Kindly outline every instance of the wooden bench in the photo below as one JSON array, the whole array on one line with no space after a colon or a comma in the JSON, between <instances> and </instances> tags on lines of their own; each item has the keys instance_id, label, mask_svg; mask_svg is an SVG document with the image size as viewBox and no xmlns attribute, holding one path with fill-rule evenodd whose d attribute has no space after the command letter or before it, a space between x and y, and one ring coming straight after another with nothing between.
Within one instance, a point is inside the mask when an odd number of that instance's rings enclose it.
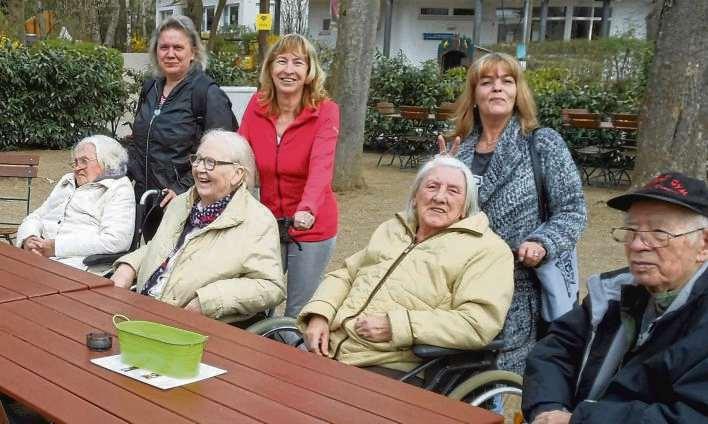
<instances>
[{"instance_id":1,"label":"wooden bench","mask_svg":"<svg viewBox=\"0 0 708 424\"><path fill-rule=\"evenodd\" d=\"M15 178L26 179L26 197L0 197L0 201L5 202L24 202L26 206L26 210L25 215L29 214L30 210L31 189L32 179L38 176L39 155L32 155L8 153L0 153L0 177L7 178ZM9 221L0 222L0 238L5 238L9 243L16 233L17 229L21 222Z\"/></svg>"}]
</instances>

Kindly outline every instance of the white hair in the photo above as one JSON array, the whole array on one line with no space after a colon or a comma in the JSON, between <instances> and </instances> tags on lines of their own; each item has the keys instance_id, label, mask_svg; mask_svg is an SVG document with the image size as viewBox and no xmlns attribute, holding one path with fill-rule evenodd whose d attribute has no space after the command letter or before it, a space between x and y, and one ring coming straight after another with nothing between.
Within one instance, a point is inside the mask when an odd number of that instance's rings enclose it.
<instances>
[{"instance_id":1,"label":"white hair","mask_svg":"<svg viewBox=\"0 0 708 424\"><path fill-rule=\"evenodd\" d=\"M127 171L128 155L126 150L119 142L112 138L104 135L93 135L82 139L77 143L72 150L72 156L75 156L76 152L82 145L89 144L94 145L97 160L102 170L102 177L119 178L125 176Z\"/></svg>"},{"instance_id":2,"label":"white hair","mask_svg":"<svg viewBox=\"0 0 708 424\"><path fill-rule=\"evenodd\" d=\"M423 181L432 170L439 167L448 167L461 171L464 177L466 187L462 215L463 219L479 212L478 199L478 187L469 168L464 163L457 159L449 156L436 155L434 158L424 164L419 170L413 182L409 195L405 214L407 219L417 222L417 213L415 199L417 193Z\"/></svg>"},{"instance_id":3,"label":"white hair","mask_svg":"<svg viewBox=\"0 0 708 424\"><path fill-rule=\"evenodd\" d=\"M689 217L684 221L686 225L686 231L696 230L702 227L704 230L708 229L708 217L699 214L691 211ZM689 237L690 242L697 243L703 235L703 231L697 231L688 235L685 237Z\"/></svg>"},{"instance_id":4,"label":"white hair","mask_svg":"<svg viewBox=\"0 0 708 424\"><path fill-rule=\"evenodd\" d=\"M181 31L186 35L190 42L194 55L194 59L189 69L198 67L202 70L206 70L208 63L208 58L206 50L201 40L200 34L196 30L194 23L189 17L182 15L172 15L163 20L153 33L150 40L149 51L149 56L154 76L158 77L162 75L162 70L160 69L157 57L157 43L162 32L166 30L173 29Z\"/></svg>"},{"instance_id":5,"label":"white hair","mask_svg":"<svg viewBox=\"0 0 708 424\"><path fill-rule=\"evenodd\" d=\"M246 172L245 182L248 189L252 189L256 186L257 170L253 152L248 142L240 134L230 131L219 129L212 129L205 133L201 140L201 144L208 142L218 142L227 149L229 158L213 158L219 160L226 160L236 162L244 168Z\"/></svg>"}]
</instances>

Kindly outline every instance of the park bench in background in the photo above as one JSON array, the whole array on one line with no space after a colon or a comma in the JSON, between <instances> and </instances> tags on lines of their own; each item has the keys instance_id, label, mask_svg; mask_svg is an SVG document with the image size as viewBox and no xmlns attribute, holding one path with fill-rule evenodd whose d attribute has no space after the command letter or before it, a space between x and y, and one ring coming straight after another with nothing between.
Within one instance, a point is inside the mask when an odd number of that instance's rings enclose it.
<instances>
[{"instance_id":1,"label":"park bench in background","mask_svg":"<svg viewBox=\"0 0 708 424\"><path fill-rule=\"evenodd\" d=\"M25 195L21 197L14 195L17 191L10 188L5 188L9 194L0 193L0 202L7 203L9 202L25 204L25 215L29 214L30 208L31 189L32 179L37 177L38 171L39 155L32 155L8 153L0 153L0 178L5 179L9 178L21 180L25 180L26 188ZM0 237L11 242L21 222L9 219L7 215L3 214L0 218Z\"/></svg>"}]
</instances>

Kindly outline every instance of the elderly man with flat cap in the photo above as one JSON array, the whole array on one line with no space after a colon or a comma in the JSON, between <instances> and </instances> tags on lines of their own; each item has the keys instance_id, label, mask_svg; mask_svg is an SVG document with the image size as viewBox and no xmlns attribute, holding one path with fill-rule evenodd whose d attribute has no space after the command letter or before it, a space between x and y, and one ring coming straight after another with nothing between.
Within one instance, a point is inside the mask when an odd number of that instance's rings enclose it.
<instances>
[{"instance_id":1,"label":"elderly man with flat cap","mask_svg":"<svg viewBox=\"0 0 708 424\"><path fill-rule=\"evenodd\" d=\"M588 283L588 295L581 304L552 324L548 335L538 343L528 357L524 381L522 405L526 419L533 424L595 423L599 424L708 423L708 191L705 182L674 172L659 175L642 188L607 201L609 206L626 212L625 226L612 229L612 239L623 244L629 267L591 277Z\"/></svg>"}]
</instances>

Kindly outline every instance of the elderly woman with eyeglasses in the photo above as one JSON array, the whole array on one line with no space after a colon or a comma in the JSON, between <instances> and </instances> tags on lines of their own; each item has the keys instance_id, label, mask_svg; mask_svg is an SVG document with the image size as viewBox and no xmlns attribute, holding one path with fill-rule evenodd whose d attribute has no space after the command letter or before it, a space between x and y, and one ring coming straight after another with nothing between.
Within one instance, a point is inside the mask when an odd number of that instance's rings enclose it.
<instances>
[{"instance_id":1,"label":"elderly woman with eyeglasses","mask_svg":"<svg viewBox=\"0 0 708 424\"><path fill-rule=\"evenodd\" d=\"M148 244L116 261L115 272L111 278L118 287L128 288L136 282L137 292L185 309L227 322L243 322L280 303L285 298L277 224L271 212L253 197L248 190L253 185L255 165L252 152L247 142L236 133L213 129L205 135L196 154L190 156L194 186L171 201L155 236Z\"/></svg>"},{"instance_id":2,"label":"elderly woman with eyeglasses","mask_svg":"<svg viewBox=\"0 0 708 424\"><path fill-rule=\"evenodd\" d=\"M16 242L17 246L42 256L48 257L71 266L86 270L83 260L88 255L118 253L128 249L133 239L135 203L132 185L125 175L128 158L125 149L114 139L100 134L81 139L73 149L71 165L74 170L61 178L43 204L24 219L18 230ZM93 268L88 271L100 273L103 269Z\"/></svg>"}]
</instances>

